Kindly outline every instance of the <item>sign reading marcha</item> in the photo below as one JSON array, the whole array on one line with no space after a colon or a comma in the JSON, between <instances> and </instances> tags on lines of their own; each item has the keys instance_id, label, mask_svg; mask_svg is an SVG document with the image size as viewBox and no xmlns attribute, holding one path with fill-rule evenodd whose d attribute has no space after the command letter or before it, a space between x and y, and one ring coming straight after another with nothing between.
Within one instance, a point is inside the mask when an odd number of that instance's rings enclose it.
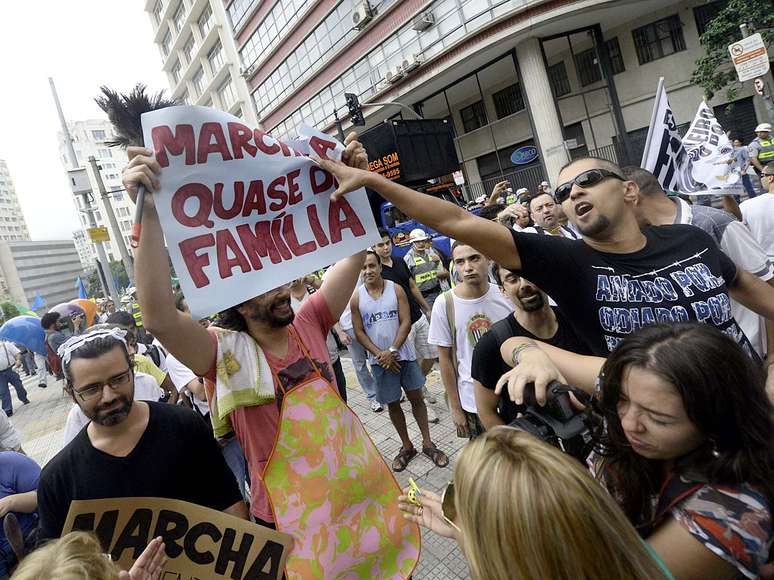
<instances>
[{"instance_id":1,"label":"sign reading marcha","mask_svg":"<svg viewBox=\"0 0 774 580\"><path fill-rule=\"evenodd\" d=\"M143 498L115 498L100 500L78 500L71 503L62 534L77 530L94 532L110 555L123 569L128 570L153 538L162 537L168 559L161 576L165 579L188 580L227 578L242 580L277 580L282 577L286 559L292 544L291 536L214 510L178 500Z\"/></svg>"},{"instance_id":2,"label":"sign reading marcha","mask_svg":"<svg viewBox=\"0 0 774 580\"><path fill-rule=\"evenodd\" d=\"M378 241L379 237L366 195L362 190L332 203L329 197L336 187L333 177L308 157L312 152L322 158L340 158L344 147L327 135L305 126L299 128L300 140L284 143L259 130L251 129L235 116L207 107L182 106L163 109L144 114L142 120L145 142L151 144L162 170L160 190L155 193L156 205L171 257L193 316L205 316L232 306L354 253Z\"/></svg>"}]
</instances>

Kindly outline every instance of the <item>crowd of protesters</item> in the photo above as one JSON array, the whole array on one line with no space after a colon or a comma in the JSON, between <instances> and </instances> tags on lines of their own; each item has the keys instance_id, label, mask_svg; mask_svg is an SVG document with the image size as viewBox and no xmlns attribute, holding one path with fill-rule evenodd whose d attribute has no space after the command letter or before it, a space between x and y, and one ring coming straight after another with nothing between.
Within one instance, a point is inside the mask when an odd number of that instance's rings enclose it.
<instances>
[{"instance_id":1,"label":"crowd of protesters","mask_svg":"<svg viewBox=\"0 0 774 580\"><path fill-rule=\"evenodd\" d=\"M303 384L325 384L328 395L346 403L348 387L340 355L345 346L372 413L387 412L402 446L388 461L393 472L404 471L422 453L430 468L450 466L450 459L432 434L438 419L426 405L437 401L425 385L431 372L439 372L450 425L468 442L453 464L453 480L439 496L430 489L408 490L393 500L407 519L459 543L475 580L550 578L771 578L774 424L774 163L755 165L765 192L740 204L742 220L724 211L668 195L650 172L595 158L577 159L560 170L553 192L546 181L533 193L500 182L475 212L401 186L367 170L366 152L352 133L341 161L319 161L339 182L334 198L367 186L423 225L453 239L448 257L422 228L410 232L408 254L398 256L387 231L374 247L223 311L211 320L192 319L183 295L175 293L153 194L146 195L141 244L135 251L137 294L125 311L105 302L92 328L53 312L43 315L50 373L61 379L72 402L61 451L41 470L25 453L11 424L10 383L24 404L27 392L0 368L0 393L6 415L0 414L0 516L15 515L13 535L0 534L0 579L22 559L13 578L55 578L76 569L85 578L158 578L165 561L163 541L154 539L130 572L120 572L91 534L62 532L73 500L136 497L178 498L274 529L278 524L264 469L284 431L282 404ZM556 393L572 394L569 412L589 421L581 457L560 431L524 430L523 418L553 413ZM149 149L131 147L123 184L133 197L140 185L153 193L163 171ZM14 344L2 343L0 366L30 369ZM421 448L411 440L404 399L421 434Z\"/></svg>"}]
</instances>

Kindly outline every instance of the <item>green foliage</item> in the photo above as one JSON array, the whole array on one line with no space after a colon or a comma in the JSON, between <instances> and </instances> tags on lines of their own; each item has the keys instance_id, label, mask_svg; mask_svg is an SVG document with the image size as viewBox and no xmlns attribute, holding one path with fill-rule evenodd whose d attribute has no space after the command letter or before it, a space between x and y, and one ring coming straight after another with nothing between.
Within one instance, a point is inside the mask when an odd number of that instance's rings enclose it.
<instances>
[{"instance_id":1,"label":"green foliage","mask_svg":"<svg viewBox=\"0 0 774 580\"><path fill-rule=\"evenodd\" d=\"M7 321L12 318L20 315L18 308L13 303L9 302L4 302L0 304L0 309L2 312L3 320Z\"/></svg>"},{"instance_id":2,"label":"green foliage","mask_svg":"<svg viewBox=\"0 0 774 580\"><path fill-rule=\"evenodd\" d=\"M129 280L125 269L121 261L111 261L110 266L111 272L117 285L117 290L120 292L129 286ZM97 269L95 268L88 277L86 281L87 292L89 296L102 296L102 289L99 278Z\"/></svg>"},{"instance_id":3,"label":"green foliage","mask_svg":"<svg viewBox=\"0 0 774 580\"><path fill-rule=\"evenodd\" d=\"M706 54L698 59L691 81L704 89L707 99L711 99L715 93L725 89L728 100L734 100L742 85L739 81L729 55L728 45L742 38L739 24L748 23L751 27L751 32L760 32L768 46L774 41L774 11L771 7L771 3L758 0L729 0L726 6L707 26L700 40Z\"/></svg>"}]
</instances>

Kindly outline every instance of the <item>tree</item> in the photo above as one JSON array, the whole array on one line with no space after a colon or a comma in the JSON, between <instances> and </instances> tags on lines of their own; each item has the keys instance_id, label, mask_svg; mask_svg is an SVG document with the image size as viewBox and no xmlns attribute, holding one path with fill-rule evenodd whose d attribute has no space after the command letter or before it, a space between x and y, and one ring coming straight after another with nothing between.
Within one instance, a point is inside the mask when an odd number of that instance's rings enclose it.
<instances>
[{"instance_id":1,"label":"tree","mask_svg":"<svg viewBox=\"0 0 774 580\"><path fill-rule=\"evenodd\" d=\"M741 38L740 24L747 23L755 27L755 32L760 32L768 45L774 40L774 12L771 8L771 3L758 0L728 0L726 6L709 23L699 39L707 54L697 59L691 82L704 88L707 99L711 99L715 93L725 89L728 100L734 100L739 89L742 85L739 81L729 55L728 45Z\"/></svg>"},{"instance_id":2,"label":"tree","mask_svg":"<svg viewBox=\"0 0 774 580\"><path fill-rule=\"evenodd\" d=\"M112 261L110 264L110 270L116 285L118 291L120 292L129 286L129 279L123 264L121 261ZM98 296L102 294L102 289L97 269L95 268L89 275L86 282L87 292L90 296Z\"/></svg>"},{"instance_id":3,"label":"tree","mask_svg":"<svg viewBox=\"0 0 774 580\"><path fill-rule=\"evenodd\" d=\"M3 321L10 320L12 318L21 315L16 305L10 302L4 302L0 304L0 310L2 311Z\"/></svg>"}]
</instances>

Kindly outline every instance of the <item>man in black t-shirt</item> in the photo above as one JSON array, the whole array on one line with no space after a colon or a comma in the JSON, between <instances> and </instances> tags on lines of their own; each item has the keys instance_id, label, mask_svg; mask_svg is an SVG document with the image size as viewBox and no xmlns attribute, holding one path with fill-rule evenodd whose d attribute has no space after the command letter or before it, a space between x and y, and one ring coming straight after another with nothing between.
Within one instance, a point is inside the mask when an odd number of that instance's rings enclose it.
<instances>
[{"instance_id":1,"label":"man in black t-shirt","mask_svg":"<svg viewBox=\"0 0 774 580\"><path fill-rule=\"evenodd\" d=\"M567 320L558 308L550 306L547 295L531 282L513 272L493 263L492 272L503 293L514 305L514 312L506 318L495 323L486 334L482 336L474 348L471 371L474 384L478 415L486 429L509 423L517 416L517 407L510 399L506 389L499 397L493 392L501 375L512 369L502 359L500 348L504 341L514 336L521 336L536 339L560 348L581 354L589 354L588 350L576 336Z\"/></svg>"},{"instance_id":2,"label":"man in black t-shirt","mask_svg":"<svg viewBox=\"0 0 774 580\"><path fill-rule=\"evenodd\" d=\"M157 497L183 500L247 519L247 510L234 478L207 427L192 411L171 405L134 401L134 375L122 329L94 330L70 339L59 348L68 392L91 422L44 467L38 488L38 498L41 540L61 536L71 501L128 497Z\"/></svg>"},{"instance_id":3,"label":"man in black t-shirt","mask_svg":"<svg viewBox=\"0 0 774 580\"><path fill-rule=\"evenodd\" d=\"M573 161L561 170L555 195L569 221L582 233L582 240L519 233L476 216L453 204L415 192L370 172L349 168L338 162L324 161L321 167L333 173L340 186L334 197L363 186L373 189L414 219L448 236L472 245L504 267L519 272L551 296L568 318L578 336L594 354L605 356L628 334L649 323L694 320L712 324L732 337L755 358L751 346L731 314L729 295L763 317L774 320L774 288L735 266L717 247L712 238L698 228L686 225L656 226L641 230L633 209L639 198L636 183L624 179L620 167L604 159L582 158Z\"/></svg>"}]
</instances>

